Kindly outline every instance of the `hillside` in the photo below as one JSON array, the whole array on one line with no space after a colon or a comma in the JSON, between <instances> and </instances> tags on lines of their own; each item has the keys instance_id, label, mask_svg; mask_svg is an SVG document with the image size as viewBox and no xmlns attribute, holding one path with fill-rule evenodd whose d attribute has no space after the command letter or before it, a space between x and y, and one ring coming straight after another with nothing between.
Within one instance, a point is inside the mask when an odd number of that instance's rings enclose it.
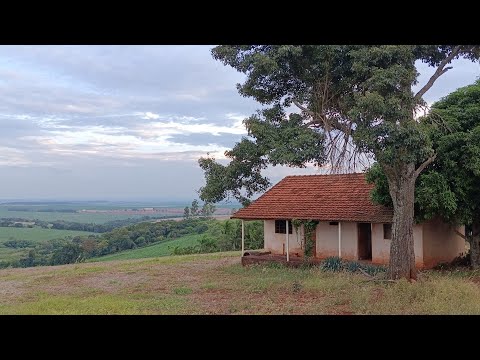
<instances>
[{"instance_id":1,"label":"hillside","mask_svg":"<svg viewBox=\"0 0 480 360\"><path fill-rule=\"evenodd\" d=\"M23 240L29 241L33 244L39 242L54 239L59 239L67 237L67 236L72 237L80 235L88 235L93 233L81 231L63 230L34 228L0 227L0 261L6 261L17 260L26 255L31 247L25 248L10 248L5 246L5 242L9 241L10 239Z\"/></svg>"},{"instance_id":2,"label":"hillside","mask_svg":"<svg viewBox=\"0 0 480 360\"><path fill-rule=\"evenodd\" d=\"M173 248L177 246L182 247L192 246L196 245L198 240L204 235L200 234L194 234L192 235L188 235L175 239L154 244L144 247L136 249L123 251L121 252L89 259L89 261L94 262L104 261L121 260L135 259L157 257L166 256L171 255Z\"/></svg>"},{"instance_id":3,"label":"hillside","mask_svg":"<svg viewBox=\"0 0 480 360\"><path fill-rule=\"evenodd\" d=\"M258 266L247 268L241 266L238 252L163 257L146 259L90 263L20 269L0 269L0 314L480 314L480 278L476 272L422 272L419 282L409 283L403 280L395 283L373 282L360 275L312 270L291 269Z\"/></svg>"}]
</instances>

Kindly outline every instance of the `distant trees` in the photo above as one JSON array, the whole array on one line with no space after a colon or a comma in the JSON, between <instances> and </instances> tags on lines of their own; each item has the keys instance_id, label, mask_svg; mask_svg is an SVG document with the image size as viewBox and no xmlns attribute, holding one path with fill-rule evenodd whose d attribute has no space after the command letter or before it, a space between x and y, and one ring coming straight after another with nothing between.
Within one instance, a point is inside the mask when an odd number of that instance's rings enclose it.
<instances>
[{"instance_id":1,"label":"distant trees","mask_svg":"<svg viewBox=\"0 0 480 360\"><path fill-rule=\"evenodd\" d=\"M201 216L206 218L211 217L214 213L216 209L215 205L208 203L204 203L204 204L201 210Z\"/></svg>"},{"instance_id":2,"label":"distant trees","mask_svg":"<svg viewBox=\"0 0 480 360\"><path fill-rule=\"evenodd\" d=\"M197 199L193 200L190 208L190 212L191 216L197 216L198 214L199 208L199 204Z\"/></svg>"},{"instance_id":3,"label":"distant trees","mask_svg":"<svg viewBox=\"0 0 480 360\"><path fill-rule=\"evenodd\" d=\"M183 219L188 219L192 217L196 217L209 218L213 215L216 210L216 208L214 204L207 202L204 203L201 209L198 200L194 199L196 200L193 200L190 207L186 206L184 209Z\"/></svg>"},{"instance_id":4,"label":"distant trees","mask_svg":"<svg viewBox=\"0 0 480 360\"><path fill-rule=\"evenodd\" d=\"M190 217L190 209L187 205L184 209L184 216L183 214L184 219L189 219Z\"/></svg>"}]
</instances>

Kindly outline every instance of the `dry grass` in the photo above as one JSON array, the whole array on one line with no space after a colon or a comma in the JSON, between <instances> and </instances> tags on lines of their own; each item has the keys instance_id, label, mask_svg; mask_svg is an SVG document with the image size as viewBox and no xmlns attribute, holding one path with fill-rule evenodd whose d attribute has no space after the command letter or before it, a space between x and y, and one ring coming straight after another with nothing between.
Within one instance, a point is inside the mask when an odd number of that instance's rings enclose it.
<instances>
[{"instance_id":1,"label":"dry grass","mask_svg":"<svg viewBox=\"0 0 480 360\"><path fill-rule=\"evenodd\" d=\"M0 314L480 314L480 273L455 271L441 273L432 271L423 273L420 281L413 283L402 281L392 283L368 281L363 275L325 272L317 269L291 269L260 266L241 267L238 253L217 253L213 254L193 255L46 267L0 270Z\"/></svg>"}]
</instances>

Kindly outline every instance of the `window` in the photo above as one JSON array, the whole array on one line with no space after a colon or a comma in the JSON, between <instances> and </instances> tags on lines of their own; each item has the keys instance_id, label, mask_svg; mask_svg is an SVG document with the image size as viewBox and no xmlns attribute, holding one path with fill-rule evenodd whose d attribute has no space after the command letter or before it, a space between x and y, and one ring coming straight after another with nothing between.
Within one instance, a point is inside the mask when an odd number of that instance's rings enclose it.
<instances>
[{"instance_id":1,"label":"window","mask_svg":"<svg viewBox=\"0 0 480 360\"><path fill-rule=\"evenodd\" d=\"M338 222L330 222L329 225L338 225Z\"/></svg>"},{"instance_id":2,"label":"window","mask_svg":"<svg viewBox=\"0 0 480 360\"><path fill-rule=\"evenodd\" d=\"M275 233L279 233L286 234L286 220L275 220ZM292 225L290 220L289 223L289 234L292 234Z\"/></svg>"},{"instance_id":3,"label":"window","mask_svg":"<svg viewBox=\"0 0 480 360\"><path fill-rule=\"evenodd\" d=\"M383 224L384 238L385 239L392 239L392 224Z\"/></svg>"}]
</instances>

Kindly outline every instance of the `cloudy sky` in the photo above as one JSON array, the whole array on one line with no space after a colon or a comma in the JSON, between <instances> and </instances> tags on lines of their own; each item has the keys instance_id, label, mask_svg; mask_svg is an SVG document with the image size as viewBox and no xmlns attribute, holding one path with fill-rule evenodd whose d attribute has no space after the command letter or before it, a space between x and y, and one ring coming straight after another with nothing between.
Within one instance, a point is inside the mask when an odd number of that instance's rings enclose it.
<instances>
[{"instance_id":1,"label":"cloudy sky","mask_svg":"<svg viewBox=\"0 0 480 360\"><path fill-rule=\"evenodd\" d=\"M209 53L212 46L122 46L0 46L0 199L104 199L143 200L147 199L188 200L196 197L196 191L203 183L203 175L197 164L198 158L209 153L219 157L246 133L241 123L242 119L253 113L258 106L254 101L239 96L234 85L244 79L242 75L214 60ZM431 103L459 87L472 83L480 74L480 65L461 60L454 61L454 69L442 76L424 98ZM274 168L268 171L273 182L290 173L315 173L315 169L298 170ZM420 83L424 84L433 71L419 63Z\"/></svg>"}]
</instances>

